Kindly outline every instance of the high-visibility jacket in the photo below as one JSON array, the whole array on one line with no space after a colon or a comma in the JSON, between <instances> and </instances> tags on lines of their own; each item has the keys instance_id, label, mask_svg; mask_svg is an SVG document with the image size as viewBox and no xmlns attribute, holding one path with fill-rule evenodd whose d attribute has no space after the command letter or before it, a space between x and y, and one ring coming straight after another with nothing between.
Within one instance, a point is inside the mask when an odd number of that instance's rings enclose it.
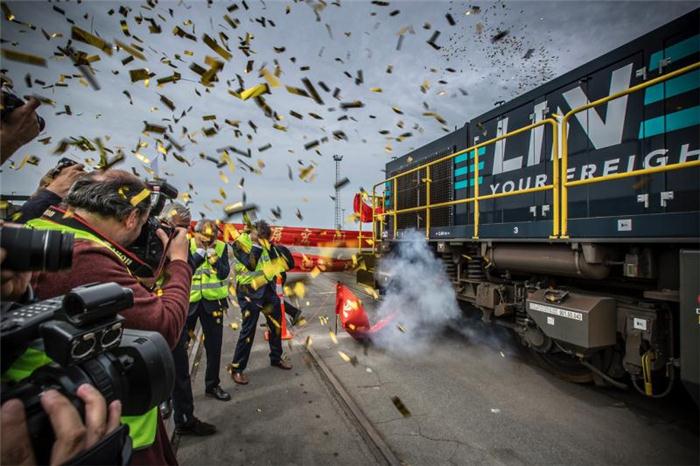
<instances>
[{"instance_id":1,"label":"high-visibility jacket","mask_svg":"<svg viewBox=\"0 0 700 466\"><path fill-rule=\"evenodd\" d=\"M192 284L190 292L190 303L197 302L203 299L212 301L217 300L226 299L228 295L228 278L219 279L215 268L210 263L207 257L192 275ZM217 239L214 247L217 257L222 257L226 252L226 243ZM190 241L190 252L195 253L197 246L193 237Z\"/></svg>"},{"instance_id":2,"label":"high-visibility jacket","mask_svg":"<svg viewBox=\"0 0 700 466\"><path fill-rule=\"evenodd\" d=\"M254 271L250 271L243 263L236 259L234 265L235 277L237 285L247 285L257 290L269 281L265 276L263 268L265 263L269 263L270 260L268 251L264 247L259 258ZM250 239L249 235L244 233L239 236L236 240L243 251L251 251L253 246L252 240Z\"/></svg>"},{"instance_id":3,"label":"high-visibility jacket","mask_svg":"<svg viewBox=\"0 0 700 466\"><path fill-rule=\"evenodd\" d=\"M154 443L156 435L158 415L158 407L156 406L143 414L132 416L121 416L121 422L129 426L129 434L132 440L132 446L134 450L146 448ZM37 350L30 348L19 358L3 376L7 376L12 380L20 380L30 375L34 370L53 361L42 352L37 355ZM37 218L26 223L28 227L50 230L56 230L65 233L73 233L76 239L87 240L107 248L113 252L120 258L121 253L108 242L101 239L89 232L59 224L43 218Z\"/></svg>"}]
</instances>

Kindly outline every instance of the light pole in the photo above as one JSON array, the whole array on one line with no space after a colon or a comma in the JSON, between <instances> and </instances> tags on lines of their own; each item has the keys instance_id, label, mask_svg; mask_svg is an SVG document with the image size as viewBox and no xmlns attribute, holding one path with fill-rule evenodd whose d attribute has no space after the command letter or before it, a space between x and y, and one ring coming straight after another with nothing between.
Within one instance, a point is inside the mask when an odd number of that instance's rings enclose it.
<instances>
[{"instance_id":1,"label":"light pole","mask_svg":"<svg viewBox=\"0 0 700 466\"><path fill-rule=\"evenodd\" d=\"M339 230L342 228L342 217L340 199L340 189L339 185L340 179L340 163L344 157L340 155L336 154L332 157L335 162L336 171L335 184L335 228Z\"/></svg>"}]
</instances>

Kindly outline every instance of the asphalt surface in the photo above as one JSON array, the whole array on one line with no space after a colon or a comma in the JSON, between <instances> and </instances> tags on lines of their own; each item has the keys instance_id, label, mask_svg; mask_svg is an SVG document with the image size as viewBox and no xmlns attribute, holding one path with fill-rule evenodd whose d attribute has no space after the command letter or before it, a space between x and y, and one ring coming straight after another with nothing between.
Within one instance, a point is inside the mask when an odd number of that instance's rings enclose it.
<instances>
[{"instance_id":1,"label":"asphalt surface","mask_svg":"<svg viewBox=\"0 0 700 466\"><path fill-rule=\"evenodd\" d=\"M238 331L226 329L222 365L222 387L232 393L233 400L225 403L204 397L204 356L194 378L196 416L216 424L220 432L208 438L181 437L177 456L183 465L248 463L263 464L380 464L381 460L337 397L312 362L304 344L308 342L349 393L395 455L405 464L699 464L698 410L680 390L669 399L649 400L635 393L564 382L538 366L506 330L471 321L460 322L456 330L447 330L419 355L386 352L371 346L364 347L340 330L336 344L329 332L334 326L335 284L337 280L354 287L371 317L376 301L355 285L353 274L322 274L307 282L305 298L300 302L309 325L295 330L295 339L284 344L285 353L295 367L289 373L269 366L267 345L259 329L249 367L250 385L235 386L224 369L230 360ZM391 400L397 396L411 414L404 416ZM240 319L240 310L231 308L226 322ZM353 359L349 363L339 354L339 350Z\"/></svg>"}]
</instances>

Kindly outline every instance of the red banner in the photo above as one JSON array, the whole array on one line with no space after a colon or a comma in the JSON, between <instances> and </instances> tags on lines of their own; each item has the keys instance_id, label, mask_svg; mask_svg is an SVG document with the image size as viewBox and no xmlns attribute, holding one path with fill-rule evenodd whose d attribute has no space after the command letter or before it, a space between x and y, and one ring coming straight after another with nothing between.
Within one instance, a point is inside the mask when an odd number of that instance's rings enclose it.
<instances>
[{"instance_id":1,"label":"red banner","mask_svg":"<svg viewBox=\"0 0 700 466\"><path fill-rule=\"evenodd\" d=\"M272 232L271 241L289 248L295 260L295 268L291 271L302 272L309 272L315 269L322 272L349 270L353 265L353 256L357 256L362 249L370 249L372 244L371 232L363 233L360 245L360 231L282 226L272 226ZM227 242L232 240L231 228L242 232L244 224L222 224L222 239Z\"/></svg>"}]
</instances>

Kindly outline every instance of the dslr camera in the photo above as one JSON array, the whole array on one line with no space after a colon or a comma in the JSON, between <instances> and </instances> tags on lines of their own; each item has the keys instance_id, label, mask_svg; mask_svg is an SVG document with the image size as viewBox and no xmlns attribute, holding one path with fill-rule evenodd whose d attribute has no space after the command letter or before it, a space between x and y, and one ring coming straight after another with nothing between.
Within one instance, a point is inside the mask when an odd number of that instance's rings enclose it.
<instances>
[{"instance_id":1,"label":"dslr camera","mask_svg":"<svg viewBox=\"0 0 700 466\"><path fill-rule=\"evenodd\" d=\"M87 382L100 391L108 403L117 399L121 400L123 416L142 415L169 397L174 383L174 364L169 347L160 333L123 329L124 318L116 313L133 306L133 295L131 290L112 283L83 285L62 296L4 311L0 319L0 337L3 380L1 395L2 402L16 397L23 402L26 412L28 429L38 464L48 464L52 445L55 440L51 424L40 403L40 393L49 388L54 388L67 396L84 418L84 406L75 393L80 385ZM27 378L14 381L12 364L29 348L41 349L53 362L37 369ZM123 462L130 453L130 442L127 429L123 429L120 438L115 438L112 457L121 457ZM94 459L87 458L86 464Z\"/></svg>"},{"instance_id":2,"label":"dslr camera","mask_svg":"<svg viewBox=\"0 0 700 466\"><path fill-rule=\"evenodd\" d=\"M134 254L150 266L152 270L158 272L161 268L165 260L164 253L167 248L158 237L156 233L157 229L163 229L170 239L175 233L175 228L161 222L158 218L162 211L166 202L177 198L178 194L178 190L164 180L160 179L156 179L146 183L151 193L152 205L147 222L144 225L138 238L127 249Z\"/></svg>"}]
</instances>

